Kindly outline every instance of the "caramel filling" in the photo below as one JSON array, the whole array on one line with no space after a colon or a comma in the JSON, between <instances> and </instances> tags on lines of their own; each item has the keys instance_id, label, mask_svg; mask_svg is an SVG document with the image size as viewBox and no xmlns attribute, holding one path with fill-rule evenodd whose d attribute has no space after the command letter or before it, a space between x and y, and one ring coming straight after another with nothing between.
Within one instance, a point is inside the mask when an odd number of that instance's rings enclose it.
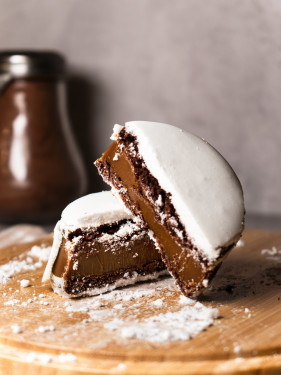
<instances>
[{"instance_id":1,"label":"caramel filling","mask_svg":"<svg viewBox=\"0 0 281 375\"><path fill-rule=\"evenodd\" d=\"M107 243L100 243L96 241L88 241L84 240L76 245L73 250L69 251L66 246L67 240L63 239L57 258L52 271L55 276L67 279L93 276L97 277L111 274L117 271L125 272L130 269L143 270L145 266L155 261L161 263L162 270L165 268L162 263L160 254L156 250L154 244L146 234L137 239L125 241L121 241L120 245L117 243L110 245Z\"/></svg>"}]
</instances>

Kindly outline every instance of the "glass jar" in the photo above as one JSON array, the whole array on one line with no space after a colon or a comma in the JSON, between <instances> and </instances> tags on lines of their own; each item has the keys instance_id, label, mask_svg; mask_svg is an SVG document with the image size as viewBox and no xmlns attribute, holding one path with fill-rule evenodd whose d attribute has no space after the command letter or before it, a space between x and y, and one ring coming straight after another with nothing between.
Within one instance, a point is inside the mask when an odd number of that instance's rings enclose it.
<instances>
[{"instance_id":1,"label":"glass jar","mask_svg":"<svg viewBox=\"0 0 281 375\"><path fill-rule=\"evenodd\" d=\"M2 51L0 55L0 223L11 223L24 222L47 223L58 219L63 208L70 202L85 193L87 184L85 170L70 129L66 107L65 92L65 61L60 54L49 51Z\"/></svg>"}]
</instances>

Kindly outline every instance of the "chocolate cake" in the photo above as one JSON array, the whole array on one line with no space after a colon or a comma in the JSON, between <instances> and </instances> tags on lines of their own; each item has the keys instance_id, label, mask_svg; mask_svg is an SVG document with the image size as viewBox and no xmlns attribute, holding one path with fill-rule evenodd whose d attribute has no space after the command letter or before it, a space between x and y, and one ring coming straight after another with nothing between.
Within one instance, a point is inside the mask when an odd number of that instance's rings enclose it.
<instances>
[{"instance_id":1,"label":"chocolate cake","mask_svg":"<svg viewBox=\"0 0 281 375\"><path fill-rule=\"evenodd\" d=\"M112 138L115 141L95 163L104 180L111 185L114 191L148 231L155 242L169 271L175 279L182 292L187 296L196 295L203 287L207 287L222 261L224 257L240 238L244 224L244 211L243 194L240 182L229 164L213 147L199 137L167 124L137 121L125 123L125 126L115 125Z\"/></svg>"},{"instance_id":2,"label":"chocolate cake","mask_svg":"<svg viewBox=\"0 0 281 375\"><path fill-rule=\"evenodd\" d=\"M121 286L129 285L141 281L156 279L161 275L167 273L166 268L153 242L149 237L146 231L134 222L131 213L126 211L123 206L110 192L101 192L88 195L78 199L67 206L62 213L61 219L57 224L54 231L54 239L50 258L43 277L43 281L50 279L55 292L63 296L72 297L90 296L106 292Z\"/></svg>"}]
</instances>

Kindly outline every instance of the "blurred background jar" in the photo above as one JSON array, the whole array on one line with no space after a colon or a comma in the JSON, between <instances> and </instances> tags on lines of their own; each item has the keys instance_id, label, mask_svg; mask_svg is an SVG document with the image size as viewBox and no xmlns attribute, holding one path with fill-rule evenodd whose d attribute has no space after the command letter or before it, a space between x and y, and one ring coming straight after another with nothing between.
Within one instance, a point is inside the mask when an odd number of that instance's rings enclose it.
<instances>
[{"instance_id":1,"label":"blurred background jar","mask_svg":"<svg viewBox=\"0 0 281 375\"><path fill-rule=\"evenodd\" d=\"M65 60L60 54L50 51L0 51L0 223L17 223L21 222L42 223L50 223L58 219L63 208L70 202L86 192L87 184L85 169L73 138L69 124L65 98Z\"/></svg>"}]
</instances>

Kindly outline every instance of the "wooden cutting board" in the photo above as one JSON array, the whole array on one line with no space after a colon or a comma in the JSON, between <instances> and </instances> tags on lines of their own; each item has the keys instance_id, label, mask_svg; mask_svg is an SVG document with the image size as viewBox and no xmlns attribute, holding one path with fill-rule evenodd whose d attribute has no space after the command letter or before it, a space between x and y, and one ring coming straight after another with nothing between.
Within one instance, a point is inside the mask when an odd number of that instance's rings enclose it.
<instances>
[{"instance_id":1,"label":"wooden cutting board","mask_svg":"<svg viewBox=\"0 0 281 375\"><path fill-rule=\"evenodd\" d=\"M220 316L213 325L191 340L163 343L151 343L146 341L122 337L119 332L106 329L104 325L116 304L120 304L119 292L111 298L111 294L107 294L104 301L99 297L76 300L67 300L54 294L48 283L42 284L41 279L46 261L35 270L28 270L13 274L8 282L0 284L0 374L32 375L101 374L281 374L281 233L259 230L246 230L243 237L244 245L234 249L224 263L216 277L211 288L199 299L204 305L219 308ZM138 314L137 319L155 313L154 300L161 298L164 302L163 306L157 307L157 313L166 312L175 307L180 295L179 291L172 286L172 280L166 278L156 283L140 284L129 290L150 290L150 292L131 300L122 299L122 318ZM51 245L52 238L50 236L31 244L16 245L0 249L0 265L16 260L25 260L34 244L43 247ZM31 286L24 288L20 287L21 279L29 279ZM16 333L16 324L21 328L21 332Z\"/></svg>"}]
</instances>

